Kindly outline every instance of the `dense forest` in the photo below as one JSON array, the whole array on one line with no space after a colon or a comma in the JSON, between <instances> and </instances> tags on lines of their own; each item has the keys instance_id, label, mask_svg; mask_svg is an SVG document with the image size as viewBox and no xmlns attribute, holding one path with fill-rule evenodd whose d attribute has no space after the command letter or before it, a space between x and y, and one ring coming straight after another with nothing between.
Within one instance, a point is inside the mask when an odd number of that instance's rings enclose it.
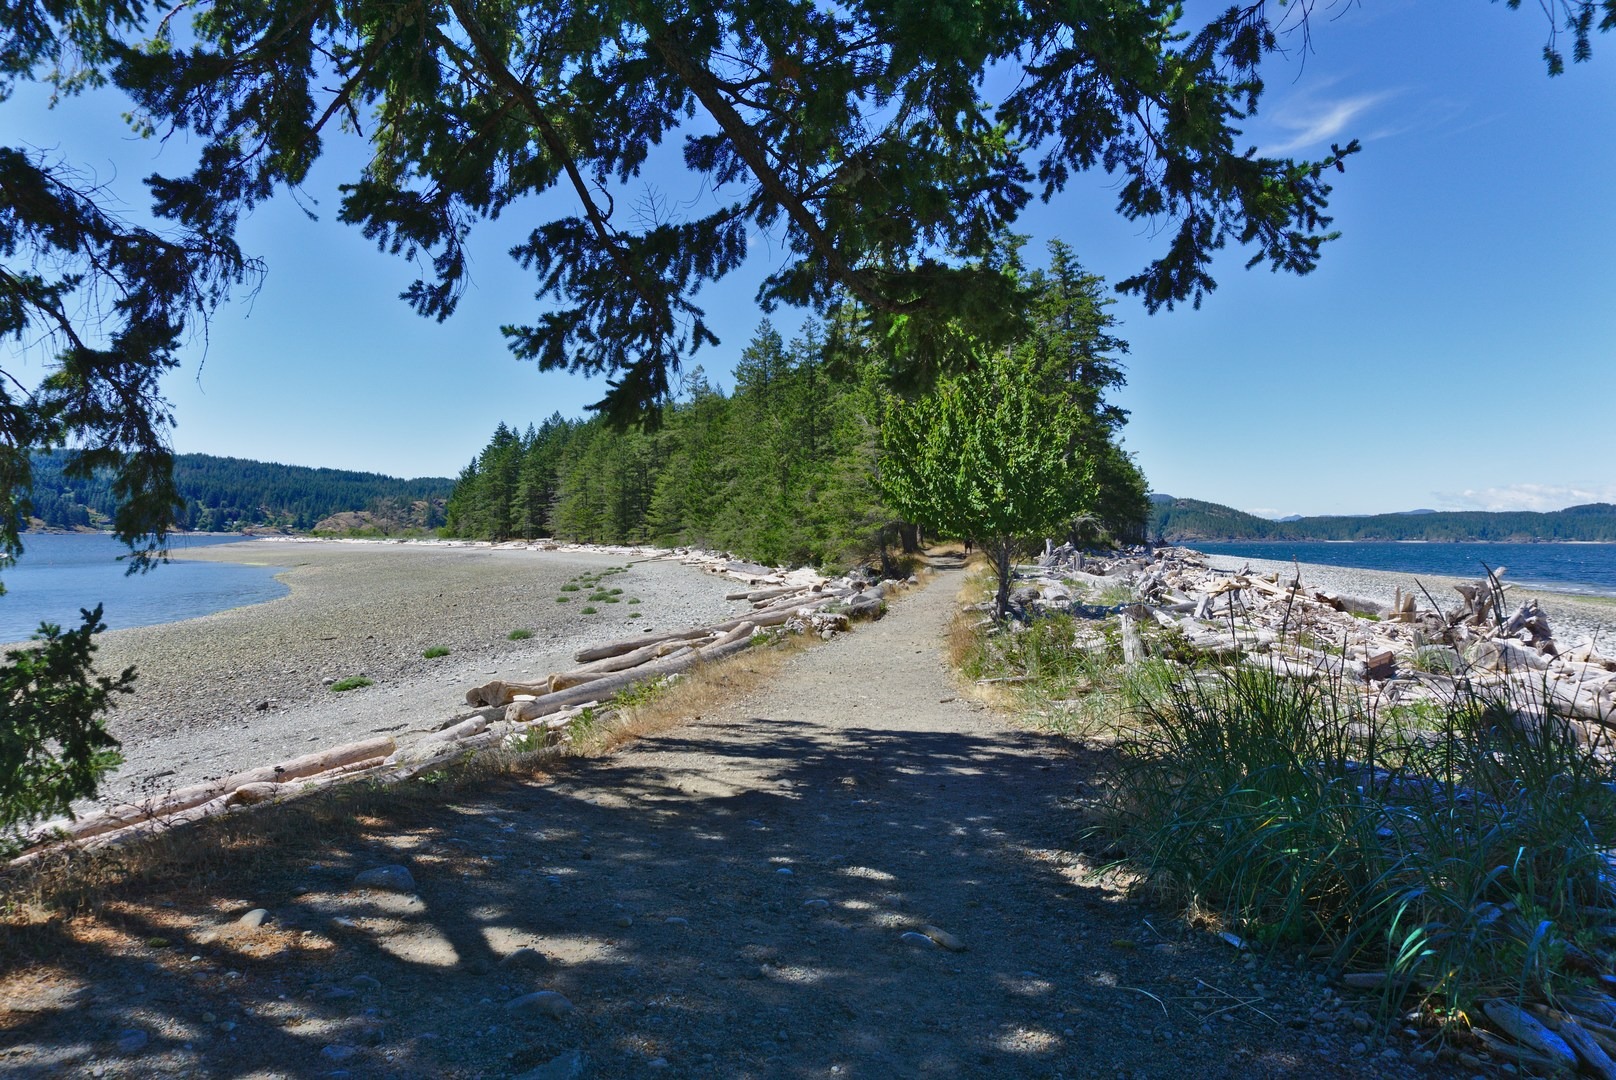
<instances>
[{"instance_id":1,"label":"dense forest","mask_svg":"<svg viewBox=\"0 0 1616 1080\"><path fill-rule=\"evenodd\" d=\"M770 564L843 565L877 556L914 538L914 527L893 511L882 490L883 420L898 399L887 386L880 343L862 338L858 319L834 314L789 343L765 320L735 366L733 391L726 393L693 368L655 426L625 430L611 429L601 418L569 419L558 414L521 430L501 423L486 447L462 472L447 505L445 535L489 539L553 537L571 541L688 544L727 550ZM1065 407L1079 412L1085 439L1068 450L1089 460L1092 495L1078 525L1125 539L1143 539L1147 512L1144 479L1114 438L1126 415L1104 398L1123 379L1115 355L1127 345L1111 335L1101 279L1083 272L1067 248L1054 244L1050 271L1028 271L1024 280L1036 298L1030 323L1010 347L1051 373Z\"/></svg>"},{"instance_id":2,"label":"dense forest","mask_svg":"<svg viewBox=\"0 0 1616 1080\"><path fill-rule=\"evenodd\" d=\"M829 563L862 557L883 539L879 534L896 523L882 506L874 471L880 435L871 420L874 391L864 385L827 378L820 342L813 335L788 345L765 323L736 365L733 395L713 387L699 368L688 373L680 400L667 409L658 429L614 431L600 418L568 419L558 414L520 433L501 423L489 444L463 472L447 506L446 535L490 539L553 537L582 542L652 542L701 545L736 551L768 563Z\"/></svg>"},{"instance_id":3,"label":"dense forest","mask_svg":"<svg viewBox=\"0 0 1616 1080\"><path fill-rule=\"evenodd\" d=\"M1317 516L1275 522L1217 504L1152 494L1151 536L1158 540L1175 543L1203 540L1391 541L1466 541L1489 542L1581 541L1616 542L1616 504L1593 503L1551 512L1419 512L1356 516Z\"/></svg>"},{"instance_id":4,"label":"dense forest","mask_svg":"<svg viewBox=\"0 0 1616 1080\"><path fill-rule=\"evenodd\" d=\"M200 454L177 454L173 473L186 506L176 521L181 528L202 531L233 531L253 525L310 531L335 515L348 515L339 531L371 531L388 534L434 530L443 524L443 509L454 482L446 478L397 479L379 474L324 468L311 468ZM48 453L32 454L31 516L47 528L95 528L110 518L115 508L109 473L82 480L64 476L62 457Z\"/></svg>"}]
</instances>

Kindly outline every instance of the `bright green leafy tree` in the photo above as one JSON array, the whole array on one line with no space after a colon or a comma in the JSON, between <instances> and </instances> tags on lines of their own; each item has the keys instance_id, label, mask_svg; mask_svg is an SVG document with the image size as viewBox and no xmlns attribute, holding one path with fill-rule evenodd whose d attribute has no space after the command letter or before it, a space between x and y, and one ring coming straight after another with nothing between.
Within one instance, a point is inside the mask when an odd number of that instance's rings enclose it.
<instances>
[{"instance_id":1,"label":"bright green leafy tree","mask_svg":"<svg viewBox=\"0 0 1616 1080\"><path fill-rule=\"evenodd\" d=\"M1007 612L1014 556L1030 537L1065 531L1070 521L1097 502L1095 458L1087 450L1095 443L1092 422L1022 354L995 350L986 353L976 371L941 379L930 392L914 400L894 398L884 420L881 483L887 499L900 513L934 534L974 538L991 558L997 578L995 612L1002 619Z\"/></svg>"},{"instance_id":2,"label":"bright green leafy tree","mask_svg":"<svg viewBox=\"0 0 1616 1080\"><path fill-rule=\"evenodd\" d=\"M1084 272L1069 247L1057 241L1050 244L1051 269L1028 272L1019 259L1020 240L1005 243L1004 265L1011 276L1025 282L1027 319L1020 339L1010 345L983 347L973 370L940 378L931 391L914 399L891 398L882 429L881 487L893 508L931 533L975 539L992 559L997 579L996 615L1006 615L1014 556L1029 541L1037 537L1078 532L1079 519L1105 524L1124 537L1141 531L1148 511L1143 478L1115 441L1127 414L1106 401L1105 393L1125 381L1116 354L1126 352L1126 343L1113 335L1101 278Z\"/></svg>"}]
</instances>

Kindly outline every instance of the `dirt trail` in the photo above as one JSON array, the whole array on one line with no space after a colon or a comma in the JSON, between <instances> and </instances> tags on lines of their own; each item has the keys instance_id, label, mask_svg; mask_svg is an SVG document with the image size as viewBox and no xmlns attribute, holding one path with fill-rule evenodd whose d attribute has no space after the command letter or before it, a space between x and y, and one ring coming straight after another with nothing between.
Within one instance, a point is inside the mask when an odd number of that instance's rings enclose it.
<instances>
[{"instance_id":1,"label":"dirt trail","mask_svg":"<svg viewBox=\"0 0 1616 1080\"><path fill-rule=\"evenodd\" d=\"M1069 744L1020 730L957 692L939 650L961 576L945 569L874 624L792 658L768 688L607 758L572 763L558 776L508 784L407 821L382 822L365 838L263 876L254 895L142 895L86 926L58 925L32 948L72 959L22 967L1 985L13 1011L0 1013L0 1071L17 1075L382 1076L778 1077L1445 1076L1413 1040L1366 1038L1363 1005L1342 1004L1310 973L1263 965L1093 880L1073 843L1072 800L1092 776L1093 761ZM417 885L413 896L355 888L354 873L386 862L407 864ZM261 930L236 929L234 917L259 905L271 913ZM963 952L936 946L917 932L929 925L955 937ZM565 995L570 1012L552 997L507 1004L541 989Z\"/></svg>"}]
</instances>

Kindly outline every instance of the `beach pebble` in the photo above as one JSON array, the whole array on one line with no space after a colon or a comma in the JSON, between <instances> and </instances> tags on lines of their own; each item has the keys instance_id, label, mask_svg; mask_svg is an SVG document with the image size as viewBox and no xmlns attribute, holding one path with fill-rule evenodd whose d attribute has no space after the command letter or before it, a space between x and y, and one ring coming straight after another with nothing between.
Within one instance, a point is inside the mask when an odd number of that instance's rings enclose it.
<instances>
[{"instance_id":1,"label":"beach pebble","mask_svg":"<svg viewBox=\"0 0 1616 1080\"><path fill-rule=\"evenodd\" d=\"M522 947L508 954L500 960L500 966L505 968L520 969L530 969L546 967L551 962L539 950L529 947Z\"/></svg>"},{"instance_id":2,"label":"beach pebble","mask_svg":"<svg viewBox=\"0 0 1616 1080\"><path fill-rule=\"evenodd\" d=\"M358 1048L345 1044L332 1044L324 1047L320 1052L321 1056L327 1060L336 1063L340 1063L348 1061L355 1057L359 1052Z\"/></svg>"},{"instance_id":3,"label":"beach pebble","mask_svg":"<svg viewBox=\"0 0 1616 1080\"><path fill-rule=\"evenodd\" d=\"M901 934L900 941L914 947L926 949L936 948L938 943L925 934L913 931L909 931Z\"/></svg>"},{"instance_id":4,"label":"beach pebble","mask_svg":"<svg viewBox=\"0 0 1616 1080\"><path fill-rule=\"evenodd\" d=\"M585 1059L581 1050L575 1048L558 1055L542 1065L527 1072L518 1075L512 1080L577 1080L585 1075Z\"/></svg>"},{"instance_id":5,"label":"beach pebble","mask_svg":"<svg viewBox=\"0 0 1616 1080\"><path fill-rule=\"evenodd\" d=\"M521 1015L539 1015L560 1018L573 1011L574 1006L564 995L553 991L540 991L519 997L507 1003L505 1007L507 1011Z\"/></svg>"},{"instance_id":6,"label":"beach pebble","mask_svg":"<svg viewBox=\"0 0 1616 1080\"><path fill-rule=\"evenodd\" d=\"M255 929L261 927L268 919L270 914L267 909L255 908L242 915L237 921L242 927Z\"/></svg>"},{"instance_id":7,"label":"beach pebble","mask_svg":"<svg viewBox=\"0 0 1616 1080\"><path fill-rule=\"evenodd\" d=\"M387 865L365 870L355 877L355 886L402 893L410 893L416 891L416 883L407 867L400 865Z\"/></svg>"},{"instance_id":8,"label":"beach pebble","mask_svg":"<svg viewBox=\"0 0 1616 1080\"><path fill-rule=\"evenodd\" d=\"M130 1054L138 1053L149 1044L149 1036L147 1032L141 1029L128 1029L120 1032L117 1041L117 1048L121 1053Z\"/></svg>"}]
</instances>

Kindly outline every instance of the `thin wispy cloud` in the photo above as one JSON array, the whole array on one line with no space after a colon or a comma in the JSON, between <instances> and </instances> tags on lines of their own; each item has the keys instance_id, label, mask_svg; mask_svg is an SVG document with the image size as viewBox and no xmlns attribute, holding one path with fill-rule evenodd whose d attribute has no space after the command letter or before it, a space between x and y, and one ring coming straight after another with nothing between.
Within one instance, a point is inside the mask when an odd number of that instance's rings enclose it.
<instances>
[{"instance_id":1,"label":"thin wispy cloud","mask_svg":"<svg viewBox=\"0 0 1616 1080\"><path fill-rule=\"evenodd\" d=\"M1502 487L1470 489L1455 493L1438 493L1438 497L1444 505L1457 510L1512 511L1535 511L1544 512L1562 509L1569 506L1597 502L1616 502L1616 484L1576 485L1516 484Z\"/></svg>"},{"instance_id":2,"label":"thin wispy cloud","mask_svg":"<svg viewBox=\"0 0 1616 1080\"><path fill-rule=\"evenodd\" d=\"M1266 156L1285 156L1304 149L1322 146L1344 137L1361 137L1366 133L1352 130L1373 107L1393 96L1397 92L1389 90L1327 99L1316 94L1289 99L1268 117L1269 126L1278 130L1274 136L1278 141L1264 144L1263 151Z\"/></svg>"}]
</instances>

